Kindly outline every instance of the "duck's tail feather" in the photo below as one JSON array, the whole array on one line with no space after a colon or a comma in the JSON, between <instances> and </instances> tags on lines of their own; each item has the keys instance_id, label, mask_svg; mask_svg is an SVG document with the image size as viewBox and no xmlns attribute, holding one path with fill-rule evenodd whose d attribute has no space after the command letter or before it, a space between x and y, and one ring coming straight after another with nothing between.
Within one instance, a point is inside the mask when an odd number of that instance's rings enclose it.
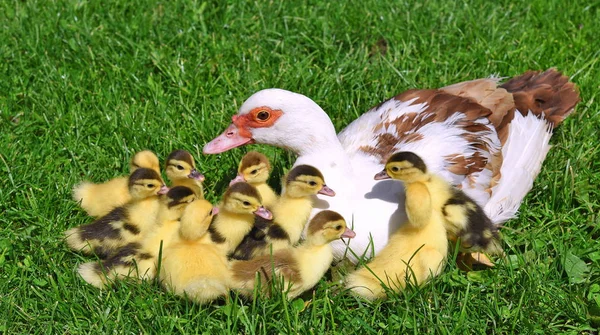
<instances>
[{"instance_id":1,"label":"duck's tail feather","mask_svg":"<svg viewBox=\"0 0 600 335\"><path fill-rule=\"evenodd\" d=\"M525 116L530 112L537 116L546 119L553 128L558 126L568 116L573 112L575 106L580 100L578 91L574 83L569 82L569 78L555 69L549 69L543 72L537 71L529 71L519 76L513 78L500 86L505 89L513 95L516 110Z\"/></svg>"},{"instance_id":2,"label":"duck's tail feather","mask_svg":"<svg viewBox=\"0 0 600 335\"><path fill-rule=\"evenodd\" d=\"M483 209L493 222L497 225L507 221L515 216L523 199L533 186L533 182L540 171L543 162L550 147L549 143L552 132L552 127L546 120L538 118L532 112L526 116L516 113L509 129L507 140L502 149L503 157L503 163L501 169L501 180L492 190L492 195Z\"/></svg>"},{"instance_id":3,"label":"duck's tail feather","mask_svg":"<svg viewBox=\"0 0 600 335\"><path fill-rule=\"evenodd\" d=\"M549 143L553 129L572 113L575 106L580 100L578 91L574 83L570 82L568 77L563 75L555 69L550 69L543 72L535 71L529 71L508 81L500 86L505 89L513 95L515 107L496 127L503 144L502 150L503 160L501 171L501 180L492 190L492 195L484 208L487 214L495 224L500 224L514 217L524 197L530 190L550 147Z\"/></svg>"}]
</instances>

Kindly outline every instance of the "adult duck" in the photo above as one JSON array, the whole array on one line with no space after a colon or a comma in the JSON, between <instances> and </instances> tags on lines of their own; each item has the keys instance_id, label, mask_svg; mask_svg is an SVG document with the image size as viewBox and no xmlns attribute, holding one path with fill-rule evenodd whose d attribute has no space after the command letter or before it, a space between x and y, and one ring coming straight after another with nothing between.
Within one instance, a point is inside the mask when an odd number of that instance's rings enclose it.
<instances>
[{"instance_id":1,"label":"adult duck","mask_svg":"<svg viewBox=\"0 0 600 335\"><path fill-rule=\"evenodd\" d=\"M412 151L421 157L432 172L439 174L481 204L494 223L499 224L513 217L525 195L531 188L549 148L549 141L554 127L558 126L573 110L580 98L576 86L558 71L551 69L544 72L529 71L499 85L499 79L491 78L462 82L439 89L413 89L398 95L367 111L337 135L330 118L315 102L303 95L280 89L265 89L254 94L244 102L238 113L232 117L233 123L220 135L204 146L204 153L217 154L248 143L268 144L291 150L298 155L295 165L305 164L314 166L322 172L329 186L337 191L335 197L319 197L314 210L330 209L342 214L357 236L349 245L353 252L346 253L346 246L340 241L333 243L335 255L338 259L346 255L355 262L357 256L371 256L385 246L389 237L406 219L402 184L394 181L376 182L372 176L382 170L388 157L399 151Z\"/></svg>"}]
</instances>

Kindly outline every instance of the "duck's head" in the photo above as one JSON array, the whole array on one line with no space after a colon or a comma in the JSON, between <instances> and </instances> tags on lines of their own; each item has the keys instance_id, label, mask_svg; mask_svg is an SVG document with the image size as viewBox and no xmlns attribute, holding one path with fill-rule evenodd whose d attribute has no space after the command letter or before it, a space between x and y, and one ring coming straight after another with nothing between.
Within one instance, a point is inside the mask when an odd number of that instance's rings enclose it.
<instances>
[{"instance_id":1,"label":"duck's head","mask_svg":"<svg viewBox=\"0 0 600 335\"><path fill-rule=\"evenodd\" d=\"M194 159L190 153L184 150L174 150L168 155L166 162L166 173L169 180L173 182L174 181L189 178L196 180L200 182L204 181L205 177L197 170Z\"/></svg>"},{"instance_id":2,"label":"duck's head","mask_svg":"<svg viewBox=\"0 0 600 335\"><path fill-rule=\"evenodd\" d=\"M406 151L407 152L399 152L392 155L386 163L384 170L375 175L374 180L394 179L406 182L414 182L426 179L427 177L427 167L423 160L417 155L415 153Z\"/></svg>"},{"instance_id":3,"label":"duck's head","mask_svg":"<svg viewBox=\"0 0 600 335\"><path fill-rule=\"evenodd\" d=\"M237 177L231 181L230 185L237 182L247 182L251 184L257 184L266 182L268 180L271 169L270 162L266 156L256 151L250 151L242 159L239 164Z\"/></svg>"},{"instance_id":4,"label":"duck's head","mask_svg":"<svg viewBox=\"0 0 600 335\"><path fill-rule=\"evenodd\" d=\"M180 234L183 237L187 239L197 239L206 233L212 221L213 216L218 212L217 207L213 207L211 203L203 199L197 199L191 203L185 208L181 217Z\"/></svg>"},{"instance_id":5,"label":"duck's head","mask_svg":"<svg viewBox=\"0 0 600 335\"><path fill-rule=\"evenodd\" d=\"M313 195L320 194L328 196L335 196L335 192L325 184L324 178L321 172L313 166L307 165L298 165L288 172L285 178L283 188L284 188L283 193L291 197L298 198Z\"/></svg>"},{"instance_id":6,"label":"duck's head","mask_svg":"<svg viewBox=\"0 0 600 335\"><path fill-rule=\"evenodd\" d=\"M238 214L253 214L259 216L268 220L272 220L272 213L262 206L262 199L256 188L245 182L239 182L231 185L227 190L223 196L222 203L220 210Z\"/></svg>"},{"instance_id":7,"label":"duck's head","mask_svg":"<svg viewBox=\"0 0 600 335\"><path fill-rule=\"evenodd\" d=\"M316 244L326 244L341 238L352 238L356 236L355 232L348 228L344 219L339 213L329 210L325 210L316 214L311 220L308 225L307 234L307 239Z\"/></svg>"},{"instance_id":8,"label":"duck's head","mask_svg":"<svg viewBox=\"0 0 600 335\"><path fill-rule=\"evenodd\" d=\"M160 176L156 171L146 168L139 168L130 174L128 181L128 185L130 194L133 199L142 199L161 194L167 193L168 189Z\"/></svg>"},{"instance_id":9,"label":"duck's head","mask_svg":"<svg viewBox=\"0 0 600 335\"><path fill-rule=\"evenodd\" d=\"M147 150L142 151L138 152L131 158L130 163L130 173L134 171L139 168L148 168L160 173L160 165L158 157L151 151Z\"/></svg>"},{"instance_id":10,"label":"duck's head","mask_svg":"<svg viewBox=\"0 0 600 335\"><path fill-rule=\"evenodd\" d=\"M161 199L163 203L169 210L178 211L182 212L185 207L191 203L197 198L194 192L189 188L185 186L177 186L169 189L169 190Z\"/></svg>"},{"instance_id":11,"label":"duck's head","mask_svg":"<svg viewBox=\"0 0 600 335\"><path fill-rule=\"evenodd\" d=\"M288 149L299 154L331 142L332 139L337 141L335 129L328 116L314 101L303 95L280 89L265 89L254 94L243 103L238 113L232 117L232 124L220 135L204 146L203 153L212 154L220 153L245 144L254 143L268 144Z\"/></svg>"}]
</instances>

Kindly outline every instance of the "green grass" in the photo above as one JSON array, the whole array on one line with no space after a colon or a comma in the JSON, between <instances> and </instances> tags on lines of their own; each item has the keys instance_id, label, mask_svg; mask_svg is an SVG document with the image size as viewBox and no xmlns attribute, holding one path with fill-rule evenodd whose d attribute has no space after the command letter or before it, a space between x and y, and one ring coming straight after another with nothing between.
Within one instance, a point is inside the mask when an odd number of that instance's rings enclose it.
<instances>
[{"instance_id":1,"label":"green grass","mask_svg":"<svg viewBox=\"0 0 600 335\"><path fill-rule=\"evenodd\" d=\"M0 333L293 333L404 333L507 334L594 333L600 317L600 215L600 143L598 39L600 6L597 2L549 0L513 1L366 1L314 2L287 1L225 2L121 0L103 2L78 0L28 1L0 1ZM128 157L137 150L151 148L163 159L175 147L192 151L207 177L208 199L215 202L235 173L236 162L248 148L213 156L201 156L201 147L223 129L246 97L261 88L278 87L301 92L323 106L339 129L375 104L408 88L435 87L494 74L511 77L529 69L544 69L556 66L580 86L582 100L575 113L554 133L553 146L534 187L522 205L519 217L509 222L503 232L508 258L492 270L465 274L449 263L442 275L421 289L410 289L385 301L368 304L341 292L337 281L321 281L315 291L289 303L280 296L251 303L232 296L231 300L200 307L163 291L154 283L122 284L103 292L84 283L73 270L85 258L68 250L61 238L63 230L91 221L70 198L71 186L83 179L100 181L126 173ZM275 178L294 161L292 156L276 148L259 147L275 161ZM380 38L388 42L387 50L369 57Z\"/></svg>"}]
</instances>

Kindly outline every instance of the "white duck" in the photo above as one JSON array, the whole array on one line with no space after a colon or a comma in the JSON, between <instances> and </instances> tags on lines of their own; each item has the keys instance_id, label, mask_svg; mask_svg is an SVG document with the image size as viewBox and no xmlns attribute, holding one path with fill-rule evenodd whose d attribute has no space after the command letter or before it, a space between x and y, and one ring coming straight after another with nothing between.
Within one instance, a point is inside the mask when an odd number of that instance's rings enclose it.
<instances>
[{"instance_id":1,"label":"white duck","mask_svg":"<svg viewBox=\"0 0 600 335\"><path fill-rule=\"evenodd\" d=\"M341 213L356 233L356 237L349 245L353 252L346 254L346 246L341 241L333 243L335 256L339 259L345 255L356 262L356 255L369 257L383 248L391 234L406 220L402 184L392 181L376 182L372 176L381 170L390 155L398 151L413 151L423 159L432 172L439 174L464 191L483 206L494 223L499 224L513 217L525 195L531 188L549 148L549 140L553 129L569 115L579 100L579 95L574 85L553 68L542 73L530 71L498 86L498 79L481 79L459 83L440 89L409 90L376 106L351 123L337 136L333 125L327 114L312 100L303 95L279 89L265 89L254 94L243 103L237 115L232 116L233 122L225 132L204 146L204 153L215 154L249 143L264 143L288 149L299 155L294 165L305 164L314 166L322 172L329 186L337 191L335 197L319 197L315 210L329 209Z\"/></svg>"}]
</instances>

